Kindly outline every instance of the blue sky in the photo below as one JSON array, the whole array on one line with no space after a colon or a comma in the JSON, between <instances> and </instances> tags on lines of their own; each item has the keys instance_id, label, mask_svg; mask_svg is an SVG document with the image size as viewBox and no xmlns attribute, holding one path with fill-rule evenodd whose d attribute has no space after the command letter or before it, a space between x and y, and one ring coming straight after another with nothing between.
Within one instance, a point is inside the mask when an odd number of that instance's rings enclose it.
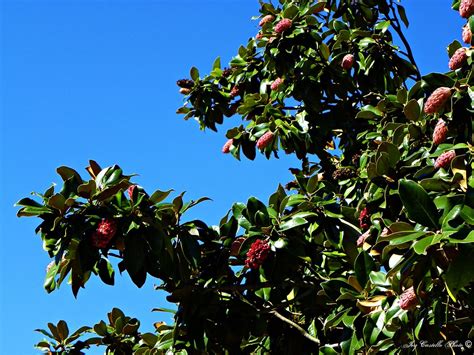
<instances>
[{"instance_id":1,"label":"blue sky","mask_svg":"<svg viewBox=\"0 0 474 355\"><path fill-rule=\"evenodd\" d=\"M0 7L1 40L0 61L0 165L1 207L0 236L0 354L34 354L33 344L42 338L32 330L63 318L74 328L99 321L114 305L122 308L126 314L142 319L143 330L151 330L151 324L166 316L150 312L151 308L164 305L164 295L153 291L153 280L149 280L141 290L133 286L127 274L117 277L114 288L91 279L76 301L66 283L60 290L48 295L42 289L45 267L49 261L34 230L38 221L34 219L16 219L13 203L33 191L43 191L54 182L61 182L54 169L61 165L72 166L82 173L90 158L105 166L117 163L128 173L138 173L137 182L148 190L173 188L178 192L186 190L188 199L209 196L214 200L201 205L189 214L189 218L198 218L215 225L233 203L255 195L265 201L278 184L291 180L288 167L297 165L294 159L283 154L281 159L268 161L261 156L254 162L236 160L220 153L226 133L201 132L194 121L186 122L174 112L183 103L175 84L176 80L188 76L189 68L194 65L206 74L217 55L225 63L236 53L237 47L257 32L257 23L249 19L258 13L258 0L225 1L94 0L2 0ZM415 0L405 2L411 24L407 34L422 72L446 72L448 59L445 48L453 39L460 39L462 19L449 8L450 1ZM229 124L237 124L237 118L231 118Z\"/></svg>"}]
</instances>

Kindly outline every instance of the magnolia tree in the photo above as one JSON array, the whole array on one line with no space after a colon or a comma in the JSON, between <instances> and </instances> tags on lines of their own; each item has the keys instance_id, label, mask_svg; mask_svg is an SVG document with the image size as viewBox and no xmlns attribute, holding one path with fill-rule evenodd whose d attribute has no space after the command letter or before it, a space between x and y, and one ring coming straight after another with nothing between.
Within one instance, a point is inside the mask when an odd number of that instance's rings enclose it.
<instances>
[{"instance_id":1,"label":"magnolia tree","mask_svg":"<svg viewBox=\"0 0 474 355\"><path fill-rule=\"evenodd\" d=\"M203 129L215 130L227 117L238 115L243 123L227 131L222 152L253 160L257 153L277 157L280 152L297 155L302 167L290 169L295 180L277 188L266 203L254 198L233 205L216 227L199 220L181 222L186 211L207 198L186 202L181 194L168 201L169 191L148 192L117 166L103 168L90 160L87 179L67 166L56 169L64 184L58 192L53 185L35 199L20 200L18 216L36 216L42 221L36 229L50 258L44 286L51 293L67 280L75 297L92 276L112 286L116 269L127 273L139 288L149 276L159 281L157 288L168 292L167 301L177 304L173 325L157 322L153 333L140 332L139 321L114 308L105 321L70 332L65 321L37 330L47 337L35 346L49 353L76 354L94 346L103 346L107 354L212 353L346 353L398 353L410 342L467 341L454 349L467 352L473 331L474 232L473 121L474 106L472 33L474 29L474 0L454 0L452 6L467 22L459 32L465 44L455 41L448 46L447 72L421 76L401 27L409 26L403 7L394 0L280 0L279 5L261 1L258 31L224 69L217 58L209 75L203 76L193 67L189 78L177 81L186 102L178 111L185 119L194 118ZM402 46L393 45L394 37Z\"/></svg>"}]
</instances>

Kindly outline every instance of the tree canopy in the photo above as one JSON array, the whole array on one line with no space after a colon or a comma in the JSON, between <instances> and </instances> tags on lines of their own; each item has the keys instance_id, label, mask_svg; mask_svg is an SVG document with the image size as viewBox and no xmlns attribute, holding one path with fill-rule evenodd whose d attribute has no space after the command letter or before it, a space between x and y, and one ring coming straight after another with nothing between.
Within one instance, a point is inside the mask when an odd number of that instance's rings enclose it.
<instances>
[{"instance_id":1,"label":"tree canopy","mask_svg":"<svg viewBox=\"0 0 474 355\"><path fill-rule=\"evenodd\" d=\"M421 75L402 29L409 24L403 7L395 0L280 0L278 5L260 0L259 30L224 68L217 57L209 74L202 76L196 67L191 68L190 77L176 82L187 100L177 112L197 121L201 129L217 130L227 117L240 116L242 123L226 132L222 152L237 158L255 159L257 152L276 159L280 153L295 154L302 166L291 169L295 180L279 185L266 203L252 197L245 203L234 203L216 227L199 220L182 222L185 212L208 198L186 201L184 195L158 190L151 192L133 182L133 175L126 175L118 165L104 168L91 159L86 178L68 166L56 169L64 184L19 201L18 216L36 216L42 221L36 229L51 260L43 287L51 293L67 281L75 297L91 277L98 277L106 284L113 285L116 270L127 273L139 288L149 276L161 282L157 287L168 292L167 301L177 304L177 310L155 309L174 314L174 324L155 323L155 333L140 333L140 322L114 307L105 321L70 332L65 321L37 330L47 337L35 346L50 353L78 354L92 346L104 346L108 354L265 353L311 354L399 353L403 345L422 340L433 342L472 338L474 247L473 111L474 107L472 33L474 29L474 1L454 0L451 7L467 20L462 35L465 45L455 40L448 46L450 72Z\"/></svg>"}]
</instances>

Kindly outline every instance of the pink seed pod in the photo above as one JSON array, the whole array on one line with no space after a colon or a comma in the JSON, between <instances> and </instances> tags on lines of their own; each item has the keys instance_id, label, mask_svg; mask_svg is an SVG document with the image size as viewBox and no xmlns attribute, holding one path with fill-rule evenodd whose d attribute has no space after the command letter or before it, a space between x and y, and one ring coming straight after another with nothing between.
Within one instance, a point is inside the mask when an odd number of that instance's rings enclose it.
<instances>
[{"instance_id":1,"label":"pink seed pod","mask_svg":"<svg viewBox=\"0 0 474 355\"><path fill-rule=\"evenodd\" d=\"M275 79L271 85L271 90L273 91L277 91L282 83L283 83L283 79L279 78Z\"/></svg>"},{"instance_id":2,"label":"pink seed pod","mask_svg":"<svg viewBox=\"0 0 474 355\"><path fill-rule=\"evenodd\" d=\"M272 22L274 21L275 17L272 15L268 15L264 16L261 20L260 19L259 26L262 26L267 23Z\"/></svg>"},{"instance_id":3,"label":"pink seed pod","mask_svg":"<svg viewBox=\"0 0 474 355\"><path fill-rule=\"evenodd\" d=\"M474 14L474 0L461 0L461 2L459 8L459 12L461 16L462 17L467 19L468 18L472 15Z\"/></svg>"},{"instance_id":4,"label":"pink seed pod","mask_svg":"<svg viewBox=\"0 0 474 355\"><path fill-rule=\"evenodd\" d=\"M267 132L259 138L256 144L257 148L259 149L263 149L267 147L271 142L273 140L274 134L271 132Z\"/></svg>"},{"instance_id":5,"label":"pink seed pod","mask_svg":"<svg viewBox=\"0 0 474 355\"><path fill-rule=\"evenodd\" d=\"M341 65L344 70L349 70L353 67L354 61L354 55L350 54L348 54L344 56L342 60Z\"/></svg>"},{"instance_id":6,"label":"pink seed pod","mask_svg":"<svg viewBox=\"0 0 474 355\"><path fill-rule=\"evenodd\" d=\"M265 241L258 239L252 245L247 253L247 257L245 261L245 265L249 268L254 269L258 269L262 265L269 255L270 251L270 245Z\"/></svg>"},{"instance_id":7,"label":"pink seed pod","mask_svg":"<svg viewBox=\"0 0 474 355\"><path fill-rule=\"evenodd\" d=\"M357 243L357 247L362 247L365 242L365 241L370 235L370 230L367 230L365 233L361 234L357 240L356 245Z\"/></svg>"},{"instance_id":8,"label":"pink seed pod","mask_svg":"<svg viewBox=\"0 0 474 355\"><path fill-rule=\"evenodd\" d=\"M470 45L472 40L472 33L469 24L466 24L463 28L462 34L462 38L463 42Z\"/></svg>"},{"instance_id":9,"label":"pink seed pod","mask_svg":"<svg viewBox=\"0 0 474 355\"><path fill-rule=\"evenodd\" d=\"M407 289L400 295L399 300L399 305L401 309L406 310L410 310L414 308L418 305L418 300L414 291L414 287L411 287Z\"/></svg>"},{"instance_id":10,"label":"pink seed pod","mask_svg":"<svg viewBox=\"0 0 474 355\"><path fill-rule=\"evenodd\" d=\"M434 145L438 145L444 142L446 139L448 131L448 128L445 122L441 119L437 122L433 134L433 143Z\"/></svg>"},{"instance_id":11,"label":"pink seed pod","mask_svg":"<svg viewBox=\"0 0 474 355\"><path fill-rule=\"evenodd\" d=\"M230 152L230 149L233 144L233 139L229 139L224 145L222 149L222 153L226 154Z\"/></svg>"},{"instance_id":12,"label":"pink seed pod","mask_svg":"<svg viewBox=\"0 0 474 355\"><path fill-rule=\"evenodd\" d=\"M451 89L447 87L440 87L433 92L427 100L424 106L424 112L428 114L432 114L436 113L441 109L451 96Z\"/></svg>"},{"instance_id":13,"label":"pink seed pod","mask_svg":"<svg viewBox=\"0 0 474 355\"><path fill-rule=\"evenodd\" d=\"M466 51L467 49L464 47L460 47L462 48L457 49L453 55L450 59L448 65L451 70L456 70L462 67L467 60L468 57Z\"/></svg>"},{"instance_id":14,"label":"pink seed pod","mask_svg":"<svg viewBox=\"0 0 474 355\"><path fill-rule=\"evenodd\" d=\"M285 19L280 20L275 26L274 29L276 33L282 33L292 27L292 20L284 18Z\"/></svg>"},{"instance_id":15,"label":"pink seed pod","mask_svg":"<svg viewBox=\"0 0 474 355\"><path fill-rule=\"evenodd\" d=\"M450 166L451 162L456 156L456 154L454 150L453 150L442 153L436 160L434 166L436 169L443 168L447 168Z\"/></svg>"}]
</instances>

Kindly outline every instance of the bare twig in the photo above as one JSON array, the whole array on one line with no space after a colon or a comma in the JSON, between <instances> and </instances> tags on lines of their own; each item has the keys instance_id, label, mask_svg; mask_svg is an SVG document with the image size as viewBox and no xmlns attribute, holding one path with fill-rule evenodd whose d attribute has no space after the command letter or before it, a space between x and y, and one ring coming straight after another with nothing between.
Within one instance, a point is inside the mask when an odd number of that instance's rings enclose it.
<instances>
[{"instance_id":1,"label":"bare twig","mask_svg":"<svg viewBox=\"0 0 474 355\"><path fill-rule=\"evenodd\" d=\"M390 5L390 9L391 9L393 13L392 26L397 33L403 44L406 50L406 55L414 66L416 70L416 77L417 81L421 80L421 75L418 66L415 61L413 53L409 44L401 28L401 26L392 3Z\"/></svg>"},{"instance_id":2,"label":"bare twig","mask_svg":"<svg viewBox=\"0 0 474 355\"><path fill-rule=\"evenodd\" d=\"M270 313L272 314L276 317L282 321L286 323L295 329L303 336L307 339L316 344L319 346L320 345L320 341L316 338L307 333L306 330L296 323L285 317L276 311L274 310Z\"/></svg>"}]
</instances>

